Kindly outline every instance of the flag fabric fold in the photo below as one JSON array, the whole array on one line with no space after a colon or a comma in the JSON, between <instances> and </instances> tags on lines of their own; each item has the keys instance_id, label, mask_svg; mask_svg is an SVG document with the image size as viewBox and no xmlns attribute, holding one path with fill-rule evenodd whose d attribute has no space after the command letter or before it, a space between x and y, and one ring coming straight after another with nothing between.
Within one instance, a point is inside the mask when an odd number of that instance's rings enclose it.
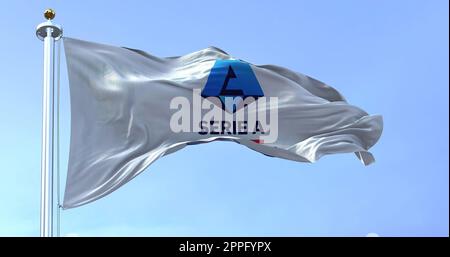
<instances>
[{"instance_id":1,"label":"flag fabric fold","mask_svg":"<svg viewBox=\"0 0 450 257\"><path fill-rule=\"evenodd\" d=\"M302 162L315 162L324 155L339 153L354 153L366 166L375 160L368 150L380 139L383 126L382 117L378 115L369 115L360 108L350 105L337 90L317 80L278 66L268 65L253 65L232 57L220 49L212 47L179 57L159 58L139 50L105 45L64 37L64 43L70 86L71 112L71 132L69 161L63 208L73 208L96 200L112 192L136 176L157 159L189 145L221 140L233 141L266 155ZM220 106L229 114L235 114L249 106L240 103L245 101L246 97L253 97L257 101L265 97L276 98L277 106L263 105L268 114L271 110L277 113L276 127L271 127L268 133L277 132L276 138L271 140L254 138L256 133L233 133L235 127L249 127L251 122L219 122L215 124L207 122L199 124L200 131L188 131L180 123L172 124L177 108L189 102L191 110L196 108L196 97L202 101L199 105ZM179 120L188 119L191 128L196 126L195 112ZM229 110L226 97L240 100ZM219 100L212 105L208 101L215 93ZM212 130L218 127L226 130L220 134ZM182 97L180 104L172 104L177 97ZM173 130L179 126L181 131Z\"/></svg>"}]
</instances>

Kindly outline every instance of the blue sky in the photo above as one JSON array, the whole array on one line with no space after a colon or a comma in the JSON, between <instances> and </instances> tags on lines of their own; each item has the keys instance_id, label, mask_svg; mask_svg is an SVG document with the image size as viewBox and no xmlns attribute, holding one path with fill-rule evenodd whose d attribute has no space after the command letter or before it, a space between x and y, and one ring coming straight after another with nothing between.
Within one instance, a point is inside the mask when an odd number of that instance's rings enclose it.
<instances>
[{"instance_id":1,"label":"blue sky","mask_svg":"<svg viewBox=\"0 0 450 257\"><path fill-rule=\"evenodd\" d=\"M95 1L24 1L2 1L0 19L2 30L0 72L2 78L0 100L1 177L0 182L0 236L39 236L41 113L43 45L35 36L35 26L43 20L42 11L50 6L57 11L56 22L62 25L66 36L97 42L140 49L159 56L181 55L213 45L223 49L232 55L255 64L276 64L310 75L338 89L348 101L372 114L382 114L384 118L384 132L379 142L371 149L378 162L365 168L352 154L327 156L312 165L267 157L236 144L223 142L192 146L158 160L134 180L105 198L79 208L63 211L61 234L75 234L83 236L346 236L364 236L372 232L382 236L449 236L449 112L449 66L448 1L358 1L246 1L230 0L225 4L219 1ZM61 107L62 169L64 176L67 163L70 120L67 72L63 57L61 69L62 103Z\"/></svg>"}]
</instances>

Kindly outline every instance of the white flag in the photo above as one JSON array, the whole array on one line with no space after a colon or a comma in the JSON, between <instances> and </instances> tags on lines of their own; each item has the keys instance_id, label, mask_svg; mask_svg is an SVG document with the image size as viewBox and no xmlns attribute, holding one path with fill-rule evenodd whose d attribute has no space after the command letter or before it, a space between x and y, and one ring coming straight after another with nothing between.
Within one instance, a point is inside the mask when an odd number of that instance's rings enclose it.
<instances>
[{"instance_id":1,"label":"white flag","mask_svg":"<svg viewBox=\"0 0 450 257\"><path fill-rule=\"evenodd\" d=\"M63 207L67 209L82 205L107 195L136 176L157 159L189 145L220 140L234 141L266 155L302 162L314 162L324 155L338 153L354 153L366 165L374 161L368 149L376 143L382 132L382 117L378 115L371 116L359 108L348 104L338 91L314 79L278 66L266 65L254 65L232 57L221 50L212 47L179 57L159 58L138 50L116 47L68 38L64 38L65 50L70 84L71 104L71 136L68 172Z\"/></svg>"}]
</instances>

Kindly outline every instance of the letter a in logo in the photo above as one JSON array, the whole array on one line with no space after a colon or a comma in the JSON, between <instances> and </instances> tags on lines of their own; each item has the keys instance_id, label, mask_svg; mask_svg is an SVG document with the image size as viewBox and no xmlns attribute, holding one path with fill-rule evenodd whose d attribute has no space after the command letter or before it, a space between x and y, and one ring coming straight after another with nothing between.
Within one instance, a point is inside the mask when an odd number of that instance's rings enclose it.
<instances>
[{"instance_id":1,"label":"letter a in logo","mask_svg":"<svg viewBox=\"0 0 450 257\"><path fill-rule=\"evenodd\" d=\"M222 109L225 105L224 97L240 97L244 99L247 97L252 97L256 98L264 96L262 89L250 65L245 62L237 60L217 60L212 68L206 84L201 93L202 97L220 97L222 104ZM233 112L237 110L234 107Z\"/></svg>"}]
</instances>

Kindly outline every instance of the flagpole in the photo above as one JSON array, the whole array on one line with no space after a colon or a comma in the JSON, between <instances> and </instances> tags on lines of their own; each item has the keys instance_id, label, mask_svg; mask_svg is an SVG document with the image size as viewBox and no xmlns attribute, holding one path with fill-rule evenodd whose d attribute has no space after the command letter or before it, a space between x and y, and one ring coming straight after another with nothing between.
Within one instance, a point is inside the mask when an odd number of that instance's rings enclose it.
<instances>
[{"instance_id":1,"label":"flagpole","mask_svg":"<svg viewBox=\"0 0 450 257\"><path fill-rule=\"evenodd\" d=\"M44 42L43 96L42 115L42 137L41 160L41 192L40 215L40 237L49 237L53 236L53 217L54 199L53 195L54 169L54 112L55 84L58 74L55 74L55 42L61 38L62 34L62 28L58 25L52 23L51 20L55 17L55 13L52 9L48 9L43 13L47 21L38 25L36 29L36 34L39 39Z\"/></svg>"}]
</instances>

